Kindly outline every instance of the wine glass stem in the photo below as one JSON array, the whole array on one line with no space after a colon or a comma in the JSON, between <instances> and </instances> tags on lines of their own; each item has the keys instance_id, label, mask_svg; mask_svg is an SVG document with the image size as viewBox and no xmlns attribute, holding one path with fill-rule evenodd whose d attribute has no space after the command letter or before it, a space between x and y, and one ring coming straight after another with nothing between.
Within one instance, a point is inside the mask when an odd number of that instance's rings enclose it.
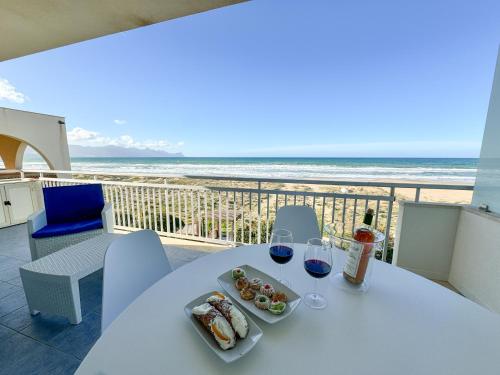
<instances>
[{"instance_id":1,"label":"wine glass stem","mask_svg":"<svg viewBox=\"0 0 500 375\"><path fill-rule=\"evenodd\" d=\"M284 280L283 275L283 266L284 265L280 264L280 281L283 281Z\"/></svg>"},{"instance_id":2,"label":"wine glass stem","mask_svg":"<svg viewBox=\"0 0 500 375\"><path fill-rule=\"evenodd\" d=\"M316 278L314 278L314 298L317 299L318 297L318 279Z\"/></svg>"}]
</instances>

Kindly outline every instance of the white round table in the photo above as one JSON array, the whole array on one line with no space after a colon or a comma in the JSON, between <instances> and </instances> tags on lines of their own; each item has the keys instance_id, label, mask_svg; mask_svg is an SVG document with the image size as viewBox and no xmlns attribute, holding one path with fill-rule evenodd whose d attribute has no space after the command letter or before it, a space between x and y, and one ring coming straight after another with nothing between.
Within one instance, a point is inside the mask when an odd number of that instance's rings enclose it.
<instances>
[{"instance_id":1,"label":"white round table","mask_svg":"<svg viewBox=\"0 0 500 375\"><path fill-rule=\"evenodd\" d=\"M371 288L366 294L358 295L348 293L333 286L328 277L319 281L319 290L328 298L328 307L323 310L312 310L302 303L291 316L273 326L254 318L265 334L246 356L230 364L221 361L196 333L183 311L185 304L202 294L212 290L221 290L216 280L219 275L238 265L248 264L272 275L277 275L278 267L270 258L267 245L245 246L203 257L174 271L145 292L111 325L82 362L77 374L229 374L233 375L256 374L368 374L401 375L424 374L428 375L467 374L500 375L500 316L495 314L433 282L399 268L377 261L374 266ZM306 245L296 245L294 258L285 267L285 273L295 291L302 295L313 288L313 279L303 270L303 253ZM343 255L339 252L336 270L340 269Z\"/></svg>"}]
</instances>

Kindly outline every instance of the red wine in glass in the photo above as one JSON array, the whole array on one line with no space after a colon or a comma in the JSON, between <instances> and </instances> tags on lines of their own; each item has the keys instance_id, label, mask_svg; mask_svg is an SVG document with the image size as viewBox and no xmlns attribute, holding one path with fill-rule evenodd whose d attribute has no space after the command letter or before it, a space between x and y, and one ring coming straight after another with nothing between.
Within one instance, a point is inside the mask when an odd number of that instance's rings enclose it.
<instances>
[{"instance_id":1,"label":"red wine in glass","mask_svg":"<svg viewBox=\"0 0 500 375\"><path fill-rule=\"evenodd\" d=\"M285 229L274 228L271 234L269 249L269 254L273 261L279 264L280 270L280 276L278 280L279 281L286 286L290 286L289 281L283 278L283 264L287 263L292 259L293 255L293 237L291 232Z\"/></svg>"},{"instance_id":2,"label":"red wine in glass","mask_svg":"<svg viewBox=\"0 0 500 375\"><path fill-rule=\"evenodd\" d=\"M324 261L316 259L309 259L304 261L304 267L308 274L316 278L323 278L327 276L331 271L332 268L331 265Z\"/></svg>"},{"instance_id":3,"label":"red wine in glass","mask_svg":"<svg viewBox=\"0 0 500 375\"><path fill-rule=\"evenodd\" d=\"M285 264L289 262L292 258L293 256L293 250L291 247L284 245L281 244L271 245L269 250L271 258L277 263L280 264Z\"/></svg>"},{"instance_id":4,"label":"red wine in glass","mask_svg":"<svg viewBox=\"0 0 500 375\"><path fill-rule=\"evenodd\" d=\"M332 253L329 244L320 238L313 238L308 241L306 250L304 254L304 268L308 274L314 278L314 291L305 294L304 299L304 303L311 308L316 309L322 309L327 306L327 302L326 298L317 292L318 279L326 277L331 271L333 263Z\"/></svg>"}]
</instances>

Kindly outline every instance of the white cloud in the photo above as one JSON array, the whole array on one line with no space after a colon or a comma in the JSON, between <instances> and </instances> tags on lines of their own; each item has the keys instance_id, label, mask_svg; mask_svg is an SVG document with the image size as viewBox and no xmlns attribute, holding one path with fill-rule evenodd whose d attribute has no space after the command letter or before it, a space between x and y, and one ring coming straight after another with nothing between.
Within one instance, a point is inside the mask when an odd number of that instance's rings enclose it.
<instances>
[{"instance_id":1,"label":"white cloud","mask_svg":"<svg viewBox=\"0 0 500 375\"><path fill-rule=\"evenodd\" d=\"M111 137L103 136L98 132L76 127L67 133L69 143L84 146L106 146L111 145L128 148L147 149L166 151L171 151L177 147L183 145L183 142L179 142L175 145L173 145L169 142L165 140L151 140L137 141L131 136L126 134L116 137Z\"/></svg>"},{"instance_id":2,"label":"white cloud","mask_svg":"<svg viewBox=\"0 0 500 375\"><path fill-rule=\"evenodd\" d=\"M0 78L0 100L4 100L16 103L21 104L28 100L28 97L24 94L20 92L6 79Z\"/></svg>"},{"instance_id":3,"label":"white cloud","mask_svg":"<svg viewBox=\"0 0 500 375\"><path fill-rule=\"evenodd\" d=\"M112 121L114 122L114 123L118 125L123 125L127 123L127 121L126 120L116 119Z\"/></svg>"},{"instance_id":4,"label":"white cloud","mask_svg":"<svg viewBox=\"0 0 500 375\"><path fill-rule=\"evenodd\" d=\"M184 141L180 141L178 142L177 143L178 148L179 147L184 146L185 142Z\"/></svg>"},{"instance_id":5,"label":"white cloud","mask_svg":"<svg viewBox=\"0 0 500 375\"><path fill-rule=\"evenodd\" d=\"M93 131L91 131L78 127L76 127L67 133L68 141L71 143L82 141L94 140L98 137L98 133Z\"/></svg>"}]
</instances>

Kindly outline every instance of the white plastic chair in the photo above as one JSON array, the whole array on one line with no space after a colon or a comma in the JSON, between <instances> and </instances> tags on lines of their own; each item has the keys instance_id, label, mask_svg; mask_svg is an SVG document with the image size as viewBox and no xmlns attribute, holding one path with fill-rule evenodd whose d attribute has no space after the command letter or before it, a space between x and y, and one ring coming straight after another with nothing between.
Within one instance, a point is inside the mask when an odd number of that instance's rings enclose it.
<instances>
[{"instance_id":1,"label":"white plastic chair","mask_svg":"<svg viewBox=\"0 0 500 375\"><path fill-rule=\"evenodd\" d=\"M159 238L155 232L150 230L143 230L125 235L113 241L109 246L105 254L103 278L101 333L105 331L108 326L141 294L160 279L172 271L172 269Z\"/></svg>"},{"instance_id":2,"label":"white plastic chair","mask_svg":"<svg viewBox=\"0 0 500 375\"><path fill-rule=\"evenodd\" d=\"M312 208L305 206L285 206L280 208L279 207L273 227L273 228L286 229L291 232L295 243L307 243L308 240L312 238L320 238L321 236L319 229L319 226L315 212Z\"/></svg>"}]
</instances>

